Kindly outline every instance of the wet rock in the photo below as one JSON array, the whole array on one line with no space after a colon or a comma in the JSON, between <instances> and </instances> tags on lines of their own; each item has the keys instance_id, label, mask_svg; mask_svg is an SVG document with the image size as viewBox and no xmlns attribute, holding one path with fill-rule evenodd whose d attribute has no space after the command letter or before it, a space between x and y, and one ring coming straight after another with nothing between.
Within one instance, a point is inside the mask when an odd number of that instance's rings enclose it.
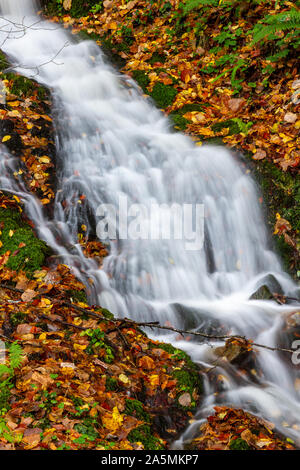
<instances>
[{"instance_id":1,"label":"wet rock","mask_svg":"<svg viewBox=\"0 0 300 470\"><path fill-rule=\"evenodd\" d=\"M253 351L249 348L249 343L245 340L237 338L238 339L231 339L227 340L224 346L215 348L214 353L219 357L225 358L229 363L237 365L243 367L247 361L248 364L252 358Z\"/></svg>"},{"instance_id":2,"label":"wet rock","mask_svg":"<svg viewBox=\"0 0 300 470\"><path fill-rule=\"evenodd\" d=\"M9 151L14 154L18 154L22 151L23 145L22 140L19 134L15 131L15 127L13 122L10 120L6 119L1 122L0 133L0 138L1 142L2 140L5 136L9 136L10 138L11 139L5 141L5 144Z\"/></svg>"},{"instance_id":3,"label":"wet rock","mask_svg":"<svg viewBox=\"0 0 300 470\"><path fill-rule=\"evenodd\" d=\"M257 290L251 295L250 300L276 300L276 296L275 294L283 295L283 291L280 284L279 283L275 277L271 274L268 275L263 278L261 285L261 286L257 288Z\"/></svg>"},{"instance_id":4,"label":"wet rock","mask_svg":"<svg viewBox=\"0 0 300 470\"><path fill-rule=\"evenodd\" d=\"M274 300L274 297L272 293L269 288L265 285L263 285L258 289L251 295L250 300Z\"/></svg>"}]
</instances>

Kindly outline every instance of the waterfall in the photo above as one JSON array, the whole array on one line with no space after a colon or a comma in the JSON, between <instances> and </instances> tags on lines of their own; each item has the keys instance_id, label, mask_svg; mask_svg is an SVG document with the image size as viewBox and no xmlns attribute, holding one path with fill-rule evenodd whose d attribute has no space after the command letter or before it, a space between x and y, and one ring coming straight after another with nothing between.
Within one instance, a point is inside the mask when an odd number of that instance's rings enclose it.
<instances>
[{"instance_id":1,"label":"waterfall","mask_svg":"<svg viewBox=\"0 0 300 470\"><path fill-rule=\"evenodd\" d=\"M0 10L2 15L12 15L19 18L23 17L27 15L32 15L36 12L38 5L38 1L34 0L2 0L0 4L1 9Z\"/></svg>"},{"instance_id":2,"label":"waterfall","mask_svg":"<svg viewBox=\"0 0 300 470\"><path fill-rule=\"evenodd\" d=\"M224 148L212 146L197 147L187 136L174 132L168 119L143 97L133 81L112 68L99 48L91 41L78 42L66 31L46 22L40 22L33 28L28 28L21 39L11 35L2 48L23 75L32 76L52 89L58 154L57 189L53 220L45 218L37 200L23 187L17 186L10 174L18 163L2 149L0 156L0 189L9 189L20 195L41 236L59 255L62 261L72 267L75 274L88 286L91 278L93 287L89 298L117 314L139 320L159 320L183 328L206 329L213 324L270 346L276 345L287 314L297 310L297 305L279 306L274 301L249 300L253 292L264 284L281 289L286 295L296 295L296 286L282 269L279 259L270 247L255 184L240 164L240 159ZM294 386L298 371L289 358L285 362L279 353L261 350L256 353L259 374L255 380L247 376L243 377L230 365L216 367L206 387L206 396L197 416L200 421L211 412L216 403L242 407L274 422L279 430L295 439L299 439L300 414L299 393ZM177 228L181 223L182 214L170 211L172 204L204 207L204 247L197 250L186 250L187 239L160 238L136 239L118 236L110 242L110 253L104 262L103 269L99 269L95 261L85 258L77 241L78 228L84 223L89 234L99 222L99 209L105 204L118 210L120 201L125 201L129 208L138 205L145 209L140 215L140 224L155 232L167 217L172 217ZM5 18L1 23L28 15L32 24L39 20L33 17L34 1L0 0L1 11ZM177 346L187 351L195 361L209 369L216 359L212 350L205 342L176 341ZM161 340L175 343L176 336L169 334L160 336ZM215 383L220 375L224 378L222 388L216 393ZM193 435L196 424L188 428L182 439ZM0 29L0 43L5 33ZM78 203L84 195L84 204Z\"/></svg>"}]
</instances>

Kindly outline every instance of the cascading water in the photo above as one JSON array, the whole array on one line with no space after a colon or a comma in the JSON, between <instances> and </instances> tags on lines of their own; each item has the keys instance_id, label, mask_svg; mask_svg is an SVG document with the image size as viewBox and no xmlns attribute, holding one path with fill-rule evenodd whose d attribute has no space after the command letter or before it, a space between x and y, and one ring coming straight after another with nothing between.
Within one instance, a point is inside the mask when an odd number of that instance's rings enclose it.
<instances>
[{"instance_id":1,"label":"cascading water","mask_svg":"<svg viewBox=\"0 0 300 470\"><path fill-rule=\"evenodd\" d=\"M160 320L178 327L200 329L218 325L233 333L244 335L259 343L276 346L286 314L297 310L296 305L280 306L272 301L249 300L252 293L261 285L275 282L285 294L294 296L297 288L282 270L278 259L270 249L254 183L242 170L231 153L220 147L195 147L191 139L172 131L168 120L150 103L143 98L131 80L119 74L108 65L97 45L89 41L78 43L66 32L34 16L35 2L28 0L0 0L1 14L5 16L0 25L0 44L9 31L8 24L18 23L3 45L3 49L24 75L32 76L53 89L57 135L58 166L57 171L57 193L53 221L45 218L37 200L14 181L10 171L19 164L2 149L0 156L0 189L8 189L20 195L26 203L26 209L38 229L40 234L82 281L93 280L92 300L118 314L139 320ZM218 366L205 378L206 396L194 424L182 436L182 440L191 438L202 418L210 412L216 403L242 407L274 422L279 430L299 441L300 417L299 391L294 388L297 371L289 357L285 360L279 353L261 350L257 354L257 369L261 373L255 380L241 376L233 366ZM90 231L96 223L98 206L105 203L118 207L119 199L126 196L127 205L142 204L147 210L141 219L145 227L156 228L169 213L167 208L172 204L203 204L205 209L205 235L204 250L188 251L183 240L146 240L120 239L110 243L110 252L101 271L93 260L86 259L77 243L78 225L85 223ZM177 341L177 346L187 351L194 361L209 369L216 359L210 346L205 343ZM159 337L169 343L177 340L172 334ZM157 205L150 218L150 208L154 203L167 205L163 210ZM85 209L77 202L81 195L85 195ZM221 375L224 381L216 388L214 379Z\"/></svg>"}]
</instances>

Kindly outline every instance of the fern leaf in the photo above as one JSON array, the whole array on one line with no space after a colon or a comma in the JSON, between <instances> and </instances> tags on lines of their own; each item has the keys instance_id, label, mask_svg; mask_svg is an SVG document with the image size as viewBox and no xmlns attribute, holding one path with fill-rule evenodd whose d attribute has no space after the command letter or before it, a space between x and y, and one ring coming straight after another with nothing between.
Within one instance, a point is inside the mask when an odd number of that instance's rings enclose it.
<instances>
[{"instance_id":1,"label":"fern leaf","mask_svg":"<svg viewBox=\"0 0 300 470\"><path fill-rule=\"evenodd\" d=\"M16 342L13 342L9 348L9 353L10 367L13 371L14 370L20 366L22 362L22 349L20 345Z\"/></svg>"},{"instance_id":2,"label":"fern leaf","mask_svg":"<svg viewBox=\"0 0 300 470\"><path fill-rule=\"evenodd\" d=\"M0 378L3 374L7 374L9 373L10 375L10 367L9 369L6 365L2 364L0 366Z\"/></svg>"},{"instance_id":3,"label":"fern leaf","mask_svg":"<svg viewBox=\"0 0 300 470\"><path fill-rule=\"evenodd\" d=\"M219 0L187 0L183 8L183 13L186 14L197 8L204 6L218 6L219 2Z\"/></svg>"},{"instance_id":4,"label":"fern leaf","mask_svg":"<svg viewBox=\"0 0 300 470\"><path fill-rule=\"evenodd\" d=\"M291 31L295 30L300 29L300 11L293 9L292 10L275 15L269 15L262 20L263 24L257 24L253 29L253 37L252 44L258 43L264 39L268 39L272 35L279 32L284 31Z\"/></svg>"}]
</instances>

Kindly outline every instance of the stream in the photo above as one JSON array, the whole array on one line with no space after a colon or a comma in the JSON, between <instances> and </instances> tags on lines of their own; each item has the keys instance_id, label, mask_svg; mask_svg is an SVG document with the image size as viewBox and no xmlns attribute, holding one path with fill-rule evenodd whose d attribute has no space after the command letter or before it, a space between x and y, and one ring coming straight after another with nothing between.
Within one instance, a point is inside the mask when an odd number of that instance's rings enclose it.
<instances>
[{"instance_id":1,"label":"stream","mask_svg":"<svg viewBox=\"0 0 300 470\"><path fill-rule=\"evenodd\" d=\"M80 41L61 27L40 19L37 15L38 5L34 0L0 0L0 46L19 72L51 88L57 149L56 194L53 218L46 216L38 200L13 178L13 172L19 169L21 161L11 156L0 144L0 189L12 191L23 200L28 217L34 222L39 235L54 251L62 263L67 264L88 289L90 302L99 304L121 317L128 317L138 321L158 321L179 328L241 335L271 347L279 344L286 314L297 311L297 304L280 305L270 300L250 300L251 295L264 284L291 297L297 296L297 287L283 270L279 258L272 250L256 186L239 157L223 147L205 145L199 148L189 137L173 131L171 123L141 92L133 81L115 70L95 43L91 41ZM203 370L213 369L204 376L205 395L194 421L172 446L179 448L196 434L200 424L216 405L240 407L274 423L279 431L300 445L300 388L294 387L299 372L288 354L259 349L256 353L256 374L242 374L237 367L223 361L218 366L212 347L223 345L219 341L183 340L173 333L155 333L151 330L150 336L185 350ZM137 209L143 206L138 222L152 234L160 229L169 216L173 218L175 228L181 225L182 213L170 210L172 205L204 208L204 243L202 248L187 250L187 240L154 236L149 238L124 237L119 229L115 238L109 242L109 254L100 270L96 261L85 257L77 240L78 229L83 223L92 234L100 219L99 206L110 205L112 222L113 207L125 220L121 203L134 210L127 217L127 223ZM77 201L85 195L85 211ZM189 223L192 216L190 212L187 216Z\"/></svg>"}]
</instances>

